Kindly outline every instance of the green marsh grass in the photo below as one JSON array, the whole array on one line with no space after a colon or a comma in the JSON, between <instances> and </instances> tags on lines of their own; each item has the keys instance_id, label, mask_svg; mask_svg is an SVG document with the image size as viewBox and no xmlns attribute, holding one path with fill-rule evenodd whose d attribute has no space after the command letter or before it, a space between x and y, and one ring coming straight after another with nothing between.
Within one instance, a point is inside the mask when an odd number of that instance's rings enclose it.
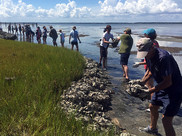
<instances>
[{"instance_id":1,"label":"green marsh grass","mask_svg":"<svg viewBox=\"0 0 182 136\"><path fill-rule=\"evenodd\" d=\"M29 136L42 136L53 136L75 136L104 135L97 132L87 131L83 123L74 119L74 116L67 116L61 109L56 106L59 100L61 94L63 90L70 86L72 81L80 79L82 75L85 64L83 56L79 53L65 48L55 47L46 45L23 42L10 41L4 40L0 40L0 135L7 135L18 136L22 135Z\"/></svg>"}]
</instances>

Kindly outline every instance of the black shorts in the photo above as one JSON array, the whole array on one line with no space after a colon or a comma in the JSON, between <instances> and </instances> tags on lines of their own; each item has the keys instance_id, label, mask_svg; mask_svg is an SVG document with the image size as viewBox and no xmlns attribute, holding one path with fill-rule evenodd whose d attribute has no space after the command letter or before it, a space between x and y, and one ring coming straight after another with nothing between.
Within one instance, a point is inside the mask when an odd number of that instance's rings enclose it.
<instances>
[{"instance_id":1,"label":"black shorts","mask_svg":"<svg viewBox=\"0 0 182 136\"><path fill-rule=\"evenodd\" d=\"M159 92L155 92L153 96L152 95L151 104L154 105L159 106L163 106L162 113L164 115L172 117L176 115L178 112L179 111L182 100L182 93L178 93L170 95L165 92L166 91L160 90ZM176 89L178 88L173 88ZM181 87L180 88L181 90Z\"/></svg>"},{"instance_id":2,"label":"black shorts","mask_svg":"<svg viewBox=\"0 0 182 136\"><path fill-rule=\"evenodd\" d=\"M107 57L107 48L106 48L102 46L100 46L100 56L103 57Z\"/></svg>"},{"instance_id":3,"label":"black shorts","mask_svg":"<svg viewBox=\"0 0 182 136\"><path fill-rule=\"evenodd\" d=\"M76 41L72 41L71 44L74 45L78 45L78 42Z\"/></svg>"},{"instance_id":4,"label":"black shorts","mask_svg":"<svg viewBox=\"0 0 182 136\"><path fill-rule=\"evenodd\" d=\"M128 64L128 60L130 55L130 53L121 53L120 60L120 64L123 65L127 65Z\"/></svg>"}]
</instances>

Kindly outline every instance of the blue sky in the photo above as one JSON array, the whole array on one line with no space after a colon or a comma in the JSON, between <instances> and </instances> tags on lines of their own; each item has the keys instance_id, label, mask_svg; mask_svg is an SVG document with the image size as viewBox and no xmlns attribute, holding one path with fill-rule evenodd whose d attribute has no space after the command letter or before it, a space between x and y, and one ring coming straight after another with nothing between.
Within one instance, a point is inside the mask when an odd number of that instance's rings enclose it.
<instances>
[{"instance_id":1,"label":"blue sky","mask_svg":"<svg viewBox=\"0 0 182 136\"><path fill-rule=\"evenodd\" d=\"M0 0L0 21L5 22L5 21L22 22L182 22L182 4L181 0Z\"/></svg>"}]
</instances>

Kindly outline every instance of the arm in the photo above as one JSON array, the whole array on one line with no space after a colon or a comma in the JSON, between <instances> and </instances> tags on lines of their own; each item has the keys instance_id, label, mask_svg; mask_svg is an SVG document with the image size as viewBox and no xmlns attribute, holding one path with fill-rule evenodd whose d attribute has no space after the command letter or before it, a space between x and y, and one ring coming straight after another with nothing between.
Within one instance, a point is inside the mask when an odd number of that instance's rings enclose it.
<instances>
[{"instance_id":1,"label":"arm","mask_svg":"<svg viewBox=\"0 0 182 136\"><path fill-rule=\"evenodd\" d=\"M103 36L103 41L104 43L108 43L109 45L110 42L105 40L105 38Z\"/></svg>"},{"instance_id":2,"label":"arm","mask_svg":"<svg viewBox=\"0 0 182 136\"><path fill-rule=\"evenodd\" d=\"M169 75L164 77L163 76L163 81L159 83L159 84L155 86L150 89L149 90L150 93L157 92L160 90L166 89L167 88L171 86L172 84L172 80L171 75Z\"/></svg>"},{"instance_id":3,"label":"arm","mask_svg":"<svg viewBox=\"0 0 182 136\"><path fill-rule=\"evenodd\" d=\"M149 69L149 67L146 72L145 73L145 74L142 79L142 82L145 83L151 78L152 74Z\"/></svg>"},{"instance_id":4,"label":"arm","mask_svg":"<svg viewBox=\"0 0 182 136\"><path fill-rule=\"evenodd\" d=\"M80 41L79 34L77 38L78 39L81 44L81 39Z\"/></svg>"}]
</instances>

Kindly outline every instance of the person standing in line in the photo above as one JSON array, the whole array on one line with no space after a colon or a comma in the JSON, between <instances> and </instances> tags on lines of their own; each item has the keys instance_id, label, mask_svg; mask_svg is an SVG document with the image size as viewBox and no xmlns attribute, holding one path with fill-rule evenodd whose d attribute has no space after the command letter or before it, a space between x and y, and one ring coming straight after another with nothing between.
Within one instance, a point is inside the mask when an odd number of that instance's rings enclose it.
<instances>
[{"instance_id":1,"label":"person standing in line","mask_svg":"<svg viewBox=\"0 0 182 136\"><path fill-rule=\"evenodd\" d=\"M100 58L99 63L100 67L102 65L103 69L104 70L106 70L106 64L107 54L107 50L109 46L110 42L109 41L111 38L113 41L113 34L109 33L111 32L111 26L109 25L108 24L104 30L105 31L102 38L100 46ZM102 60L103 62L103 66L102 64Z\"/></svg>"},{"instance_id":2,"label":"person standing in line","mask_svg":"<svg viewBox=\"0 0 182 136\"><path fill-rule=\"evenodd\" d=\"M37 41L40 45L41 42L41 37L42 33L39 26L38 26L36 31L36 35Z\"/></svg>"},{"instance_id":3,"label":"person standing in line","mask_svg":"<svg viewBox=\"0 0 182 136\"><path fill-rule=\"evenodd\" d=\"M11 31L12 29L12 34L14 34L14 26L12 24L12 28Z\"/></svg>"},{"instance_id":4,"label":"person standing in line","mask_svg":"<svg viewBox=\"0 0 182 136\"><path fill-rule=\"evenodd\" d=\"M25 30L24 26L22 26L22 31L24 37L25 31Z\"/></svg>"},{"instance_id":5,"label":"person standing in line","mask_svg":"<svg viewBox=\"0 0 182 136\"><path fill-rule=\"evenodd\" d=\"M18 34L18 28L16 24L15 27L15 34Z\"/></svg>"},{"instance_id":6,"label":"person standing in line","mask_svg":"<svg viewBox=\"0 0 182 136\"><path fill-rule=\"evenodd\" d=\"M57 42L56 41L58 37L57 32L51 25L50 27L50 31L49 35L53 40L53 45L56 46L57 46Z\"/></svg>"},{"instance_id":7,"label":"person standing in line","mask_svg":"<svg viewBox=\"0 0 182 136\"><path fill-rule=\"evenodd\" d=\"M47 36L47 29L44 25L43 27L43 44L44 44L48 43L46 42Z\"/></svg>"},{"instance_id":8,"label":"person standing in line","mask_svg":"<svg viewBox=\"0 0 182 136\"><path fill-rule=\"evenodd\" d=\"M155 40L157 36L155 29L151 28L144 30L144 32L143 32L145 37L148 38L150 38L152 42L154 47L159 48L159 45L157 41ZM149 71L148 67L147 67L145 59L144 60L143 62L137 62L132 66L135 68L139 66L140 65L144 65L145 73L144 77L142 78L144 78L148 75ZM154 86L154 82L153 78L150 78L147 82L146 80L146 85L149 89L153 87ZM149 107L148 109L147 107L146 111L150 111ZM151 99L153 94L154 93L151 93Z\"/></svg>"},{"instance_id":9,"label":"person standing in line","mask_svg":"<svg viewBox=\"0 0 182 136\"><path fill-rule=\"evenodd\" d=\"M81 41L79 37L78 31L76 31L76 26L73 26L72 29L71 33L70 31L69 40L69 45L71 43L72 47L71 46L72 51L75 44L76 48L76 50L79 51L78 43L78 39L80 44L81 42ZM72 37L72 41L71 40ZM71 41L71 42L70 42L70 41Z\"/></svg>"},{"instance_id":10,"label":"person standing in line","mask_svg":"<svg viewBox=\"0 0 182 136\"><path fill-rule=\"evenodd\" d=\"M19 27L18 27L20 35L21 35L21 29L22 31L21 26L19 23Z\"/></svg>"},{"instance_id":11,"label":"person standing in line","mask_svg":"<svg viewBox=\"0 0 182 136\"><path fill-rule=\"evenodd\" d=\"M131 30L130 28L126 28L124 31L124 34L119 37L118 36L118 40L121 40L121 46L120 44L119 54L121 55L120 58L120 63L122 67L123 73L123 77L125 77L127 81L128 79L129 81L128 69L128 65L127 67L128 63L128 60L130 55L131 49L133 45L133 38L131 36Z\"/></svg>"},{"instance_id":12,"label":"person standing in line","mask_svg":"<svg viewBox=\"0 0 182 136\"><path fill-rule=\"evenodd\" d=\"M145 30L144 31L143 33L146 38L150 38L153 43L153 46L159 48L159 43L155 40L157 37L157 35L155 29L151 28ZM144 78L149 74L149 70L146 63L146 62L145 58L143 62L137 62L132 66L135 68L139 66L140 65L144 65L145 73L143 78ZM149 89L153 87L154 85L154 81L152 77L148 80L147 80L145 84ZM144 111L150 112L150 108L148 108ZM153 94L154 93L151 93L151 99Z\"/></svg>"},{"instance_id":13,"label":"person standing in line","mask_svg":"<svg viewBox=\"0 0 182 136\"><path fill-rule=\"evenodd\" d=\"M60 42L62 47L64 47L65 37L65 36L61 29L59 30L60 34Z\"/></svg>"},{"instance_id":14,"label":"person standing in line","mask_svg":"<svg viewBox=\"0 0 182 136\"><path fill-rule=\"evenodd\" d=\"M179 111L182 100L182 77L177 63L173 57L170 53L162 49L154 47L153 44L152 40L149 38L141 38L137 43L138 52L137 53L137 58L145 58L149 71L148 75L144 77L141 81L141 84L145 84L147 80L148 80L152 77L154 78L157 83L157 85L153 87L148 90L149 93L153 93L153 95L151 99L149 107L150 109L150 117L151 121L150 125L145 128L139 128L139 130L147 133L158 134L157 123L159 115L159 114L158 110L161 105L163 107L162 112L162 121L166 136L174 136L176 135L173 126L172 121L173 123L173 118L178 112Z\"/></svg>"},{"instance_id":15,"label":"person standing in line","mask_svg":"<svg viewBox=\"0 0 182 136\"><path fill-rule=\"evenodd\" d=\"M9 23L8 28L8 33L11 33L11 25Z\"/></svg>"}]
</instances>

